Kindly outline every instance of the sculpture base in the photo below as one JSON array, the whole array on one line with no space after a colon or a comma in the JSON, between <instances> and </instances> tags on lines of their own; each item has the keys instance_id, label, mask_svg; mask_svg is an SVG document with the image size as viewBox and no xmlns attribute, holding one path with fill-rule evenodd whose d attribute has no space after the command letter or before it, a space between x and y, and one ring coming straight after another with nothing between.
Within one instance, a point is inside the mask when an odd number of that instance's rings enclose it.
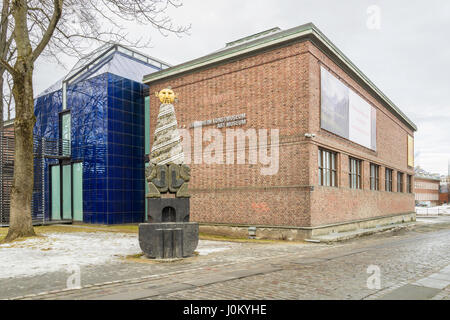
<instances>
[{"instance_id":1,"label":"sculpture base","mask_svg":"<svg viewBox=\"0 0 450 320\"><path fill-rule=\"evenodd\" d=\"M148 223L156 223L179 222L189 222L190 206L190 198L147 198L148 216Z\"/></svg>"},{"instance_id":2,"label":"sculpture base","mask_svg":"<svg viewBox=\"0 0 450 320\"><path fill-rule=\"evenodd\" d=\"M169 222L167 223L144 223L139 225L139 243L142 250L147 257L159 259L167 259L182 258L192 256L198 244L199 238L199 227L198 223L192 222L188 223L178 222Z\"/></svg>"}]
</instances>

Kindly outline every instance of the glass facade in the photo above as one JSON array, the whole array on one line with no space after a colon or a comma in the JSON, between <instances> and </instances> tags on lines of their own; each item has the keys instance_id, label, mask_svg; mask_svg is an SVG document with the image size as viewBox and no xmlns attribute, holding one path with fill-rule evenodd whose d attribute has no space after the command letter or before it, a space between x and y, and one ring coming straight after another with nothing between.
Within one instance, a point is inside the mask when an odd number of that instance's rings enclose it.
<instances>
[{"instance_id":1,"label":"glass facade","mask_svg":"<svg viewBox=\"0 0 450 320\"><path fill-rule=\"evenodd\" d=\"M53 216L80 220L81 211L84 223L113 224L143 222L145 209L144 202L145 197L144 168L145 155L144 146L144 92L148 86L110 73L106 73L81 81L67 87L67 112L62 113L62 89L39 97L35 101L36 124L34 130L35 136L51 139L67 138L67 131L70 131L70 154L64 153L65 159L45 159L45 209L46 217ZM82 170L81 177L73 175L74 170ZM62 193L62 203L58 203L58 193ZM74 197L79 200L74 204L69 204L69 198L71 203ZM77 182L74 196L72 182ZM33 208L33 213L36 214L37 209ZM64 170L58 171L60 165ZM37 163L34 168L39 169ZM54 186L55 182L61 186ZM82 206L77 202L81 200ZM67 185L72 186L70 190Z\"/></svg>"}]
</instances>

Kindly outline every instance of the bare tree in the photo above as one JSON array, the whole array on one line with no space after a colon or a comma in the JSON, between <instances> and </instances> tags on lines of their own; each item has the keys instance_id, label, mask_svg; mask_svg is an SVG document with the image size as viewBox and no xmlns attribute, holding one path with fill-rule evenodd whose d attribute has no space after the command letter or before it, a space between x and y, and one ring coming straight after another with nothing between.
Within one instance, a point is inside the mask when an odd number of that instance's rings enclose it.
<instances>
[{"instance_id":1,"label":"bare tree","mask_svg":"<svg viewBox=\"0 0 450 320\"><path fill-rule=\"evenodd\" d=\"M11 23L9 17L10 13L9 2L8 0L2 0L2 6L0 16L0 56L4 61L10 62L14 58L15 48L11 46L13 40L13 36L10 30L10 25ZM12 79L8 73L5 73L6 69L1 63L0 66L0 132L3 132L4 107L6 104L9 116L10 114L10 109L12 105L12 94L11 90L12 86ZM7 86L6 95L4 95L4 89L5 79Z\"/></svg>"},{"instance_id":2,"label":"bare tree","mask_svg":"<svg viewBox=\"0 0 450 320\"><path fill-rule=\"evenodd\" d=\"M150 41L149 32L145 33L138 39L131 40L123 26L124 22L130 21L145 25L149 25L158 30L164 35L171 33L179 35L188 31L189 27L175 26L167 15L168 7L179 7L182 3L176 0L13 0L3 0L2 13L2 20L10 29L6 29L6 39L10 38L1 43L0 54L5 50L12 54L9 60L4 55L0 57L0 67L5 69L11 76L13 81L12 91L15 104L15 162L10 211L10 226L5 241L11 241L18 238L35 235L32 224L31 205L33 186L33 128L35 123L33 93L33 72L36 59L42 55L52 57L57 60L61 52L71 55L81 55L95 43L116 41L135 46L146 45Z\"/></svg>"}]
</instances>

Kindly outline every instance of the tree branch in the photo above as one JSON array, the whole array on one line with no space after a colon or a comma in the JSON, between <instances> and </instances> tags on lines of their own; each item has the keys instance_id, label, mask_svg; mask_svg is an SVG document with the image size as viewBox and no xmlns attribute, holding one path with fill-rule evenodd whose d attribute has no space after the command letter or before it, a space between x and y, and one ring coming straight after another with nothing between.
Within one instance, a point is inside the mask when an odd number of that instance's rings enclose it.
<instances>
[{"instance_id":1,"label":"tree branch","mask_svg":"<svg viewBox=\"0 0 450 320\"><path fill-rule=\"evenodd\" d=\"M0 66L4 67L11 75L15 75L17 72L11 65L2 58L0 58Z\"/></svg>"},{"instance_id":2,"label":"tree branch","mask_svg":"<svg viewBox=\"0 0 450 320\"><path fill-rule=\"evenodd\" d=\"M35 49L32 54L32 61L34 62L40 55L47 45L50 40L57 25L61 17L62 11L63 0L53 0L54 8L53 14L50 22L47 29L40 42Z\"/></svg>"}]
</instances>

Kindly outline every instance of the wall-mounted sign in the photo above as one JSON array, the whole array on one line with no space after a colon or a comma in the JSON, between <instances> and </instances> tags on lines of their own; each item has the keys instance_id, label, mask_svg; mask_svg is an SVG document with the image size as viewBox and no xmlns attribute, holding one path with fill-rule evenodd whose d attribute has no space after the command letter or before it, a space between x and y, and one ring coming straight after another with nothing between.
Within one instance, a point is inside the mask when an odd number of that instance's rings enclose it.
<instances>
[{"instance_id":1,"label":"wall-mounted sign","mask_svg":"<svg viewBox=\"0 0 450 320\"><path fill-rule=\"evenodd\" d=\"M359 144L370 149L376 150L376 109L360 96L321 66L321 128Z\"/></svg>"},{"instance_id":2,"label":"wall-mounted sign","mask_svg":"<svg viewBox=\"0 0 450 320\"><path fill-rule=\"evenodd\" d=\"M218 129L219 128L236 126L245 125L247 122L246 115L244 112L243 114L233 115L225 117L216 118L202 121L196 121L190 124L190 128L205 127L203 126L216 125Z\"/></svg>"}]
</instances>

